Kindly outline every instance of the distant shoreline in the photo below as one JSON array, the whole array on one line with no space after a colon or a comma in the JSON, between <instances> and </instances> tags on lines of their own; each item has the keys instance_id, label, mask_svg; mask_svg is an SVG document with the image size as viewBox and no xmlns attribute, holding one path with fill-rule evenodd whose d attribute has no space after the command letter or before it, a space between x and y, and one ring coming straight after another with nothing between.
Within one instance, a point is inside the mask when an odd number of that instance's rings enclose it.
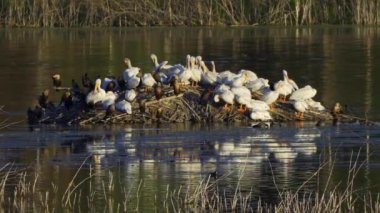
<instances>
[{"instance_id":1,"label":"distant shoreline","mask_svg":"<svg viewBox=\"0 0 380 213\"><path fill-rule=\"evenodd\" d=\"M380 1L340 1L339 3L332 1L268 0L214 0L196 1L148 0L100 0L88 1L66 0L48 0L44 1L36 0L26 1L4 0L0 2L0 26L7 27L82 27L117 27L140 26L242 26L271 25L296 26L322 24L345 25L349 24L360 25L380 25Z\"/></svg>"}]
</instances>

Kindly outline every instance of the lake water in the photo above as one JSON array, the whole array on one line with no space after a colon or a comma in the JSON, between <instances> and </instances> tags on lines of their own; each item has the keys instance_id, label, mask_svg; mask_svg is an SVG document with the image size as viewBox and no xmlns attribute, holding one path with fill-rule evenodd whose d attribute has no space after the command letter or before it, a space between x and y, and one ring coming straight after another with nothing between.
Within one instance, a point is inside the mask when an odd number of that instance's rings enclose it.
<instances>
[{"instance_id":1,"label":"lake water","mask_svg":"<svg viewBox=\"0 0 380 213\"><path fill-rule=\"evenodd\" d=\"M188 123L171 125L99 126L76 127L42 126L30 132L25 120L27 107L35 105L37 96L46 88L52 88L51 75L59 72L62 76L64 84L69 85L72 78L80 81L80 76L86 72L91 76L120 75L124 68L123 57L130 57L133 65L141 67L143 71L151 71L150 53L155 53L160 60L168 60L171 64L184 63L186 54L202 55L205 61L215 61L217 69L237 71L242 68L254 70L260 76L277 82L281 77L281 69L287 69L291 77L300 85L310 84L318 90L316 98L329 107L338 101L344 104L349 111L375 121L380 120L380 101L376 93L380 88L376 82L380 82L380 28L370 27L343 27L321 26L309 28L262 27L215 28L179 27L172 28L88 29L0 29L0 95L5 112L0 119L21 122L0 131L0 166L10 162L14 167L27 169L40 174L36 188L42 192L50 188L52 182L64 190L83 162L83 168L78 174L78 182L92 174L91 179L81 186L84 193L93 187L97 211L109 210L103 195L104 188L111 180L115 182L118 189L109 194L118 202L122 200L122 187L132 191L141 187L139 201L132 200L127 208L147 211L163 205L159 202L166 195L167 188L193 187L216 170L220 180L217 185L226 191L227 196L233 193L239 178L243 190L253 192L252 200L260 199L273 204L279 199L277 191L296 190L306 181L302 191L313 192L324 188L327 181L331 190L340 183L343 189L351 160L358 158L358 163L363 165L358 175L356 187L359 193L369 190L373 193L379 192L380 162L380 129L376 126L365 126L357 124L326 125L317 127L314 123L290 123L268 129L256 129L236 124L223 124L205 125ZM59 100L61 94L53 91L51 100ZM318 177L310 178L322 165L323 169ZM91 155L96 156L97 161L89 159ZM328 178L330 170L334 170L332 177ZM111 207L117 209L117 205L113 203Z\"/></svg>"}]
</instances>

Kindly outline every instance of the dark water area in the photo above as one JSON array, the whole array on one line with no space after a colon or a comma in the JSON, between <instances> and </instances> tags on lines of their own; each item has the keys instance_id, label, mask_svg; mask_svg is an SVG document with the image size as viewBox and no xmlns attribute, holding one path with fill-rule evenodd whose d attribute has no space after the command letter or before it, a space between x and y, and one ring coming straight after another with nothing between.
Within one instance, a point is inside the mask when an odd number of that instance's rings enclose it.
<instances>
[{"instance_id":1,"label":"dark water area","mask_svg":"<svg viewBox=\"0 0 380 213\"><path fill-rule=\"evenodd\" d=\"M77 177L82 178L94 175L89 182L83 185L83 193L93 187L100 211L107 208L102 194L103 186L113 180L118 186L112 195L117 200L122 200L122 187L132 191L142 186L138 203L132 202L128 209L135 209L137 204L141 211L153 210L166 194L167 188L194 187L203 179L215 172L223 178L217 184L232 196L238 181L245 192L253 192L252 200L260 199L273 204L279 199L277 191L290 190L296 191L303 184L302 191L314 192L325 188L327 182L330 190L339 184L344 190L350 165L356 160L362 166L355 185L358 193L378 193L380 188L380 129L376 126L365 126L357 124L349 124L317 126L313 123L287 123L268 129L257 129L237 124L192 124L112 126L87 126L83 127L41 126L30 132L25 120L27 107L35 105L37 96L46 88L52 88L51 75L57 73L62 75L64 85L70 85L71 79L78 79L87 71L91 76L120 75L124 68L123 57L130 57L133 65L141 67L146 73L151 70L150 54L155 52L160 60L168 60L171 64L184 63L186 54L202 55L205 61L215 61L218 72L225 70L237 71L242 68L254 70L258 75L277 82L281 77L281 69L287 69L291 77L300 85L310 84L318 90L316 99L322 101L328 108L338 101L347 106L347 110L375 121L380 119L379 85L375 83L380 81L380 28L370 27L343 27L319 26L308 28L262 27L210 28L193 28L175 27L171 28L87 29L0 29L0 89L1 105L5 106L1 119L10 122L21 122L0 131L0 167L10 162L15 167L31 170L39 174L37 188L41 191L48 189L52 182L65 188L84 161L84 165ZM52 100L59 100L61 93L52 92ZM317 176L312 176L321 166L323 171ZM334 171L330 179L328 173Z\"/></svg>"}]
</instances>

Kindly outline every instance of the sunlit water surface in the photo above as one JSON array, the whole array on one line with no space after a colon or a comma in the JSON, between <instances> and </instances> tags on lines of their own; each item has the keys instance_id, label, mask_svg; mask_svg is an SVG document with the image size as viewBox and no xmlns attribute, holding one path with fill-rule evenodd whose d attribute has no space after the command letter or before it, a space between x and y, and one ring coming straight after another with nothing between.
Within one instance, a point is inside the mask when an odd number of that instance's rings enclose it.
<instances>
[{"instance_id":1,"label":"sunlit water surface","mask_svg":"<svg viewBox=\"0 0 380 213\"><path fill-rule=\"evenodd\" d=\"M380 29L367 27L324 27L302 28L260 27L230 28L168 28L41 30L25 29L0 29L0 36L0 95L5 112L0 117L8 122L21 122L0 131L0 166L10 162L15 167L35 171L39 176L37 187L40 192L50 188L52 182L64 190L81 165L83 166L77 177L78 181L92 175L92 179L82 186L83 192L96 191L94 200L99 211L107 208L103 194L104 187L112 180L117 186L112 194L117 202L123 200L124 187L135 194L140 185L139 202L130 202L129 209L150 210L161 206L167 190L182 187L194 188L201 181L216 171L218 179L217 185L224 190L227 196L232 196L239 180L244 193L252 192L252 200L262 200L271 203L277 203L279 190L296 190L302 185L302 192L313 192L324 188L328 180L332 188L340 184L344 187L350 164L357 159L362 168L357 178L357 192L379 192L380 163L379 148L380 132L378 127L349 124L317 126L313 123L288 123L268 129L257 129L236 124L218 124L208 125L194 124L115 126L93 126L81 127L43 126L30 131L25 122L25 110L36 103L36 97L44 88L51 88L51 74L61 73L65 84L87 72L92 76L101 75L119 75L124 68L123 57L132 58L132 63L146 71L151 70L150 53L156 53L160 59L174 63L183 63L186 54L201 55L207 61L214 60L218 70L229 69L236 72L241 68L252 69L260 76L276 81L280 79L281 69L287 69L292 77L301 85L310 84L318 90L317 98L330 108L337 100L346 105L349 111L376 121L380 119L380 101L375 91L379 91L380 69ZM58 100L61 94L52 92L51 100ZM321 166L323 171L318 175L313 176ZM328 173L334 171L330 179Z\"/></svg>"}]
</instances>

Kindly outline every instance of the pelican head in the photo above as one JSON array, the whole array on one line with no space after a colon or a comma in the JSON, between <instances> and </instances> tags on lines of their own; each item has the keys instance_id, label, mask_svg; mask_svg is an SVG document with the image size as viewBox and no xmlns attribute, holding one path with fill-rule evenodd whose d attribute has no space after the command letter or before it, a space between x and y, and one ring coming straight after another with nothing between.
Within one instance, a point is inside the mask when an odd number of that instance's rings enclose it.
<instances>
[{"instance_id":1,"label":"pelican head","mask_svg":"<svg viewBox=\"0 0 380 213\"><path fill-rule=\"evenodd\" d=\"M151 54L150 57L152 60L155 66L159 65L158 64L158 59L156 55L155 54Z\"/></svg>"},{"instance_id":2,"label":"pelican head","mask_svg":"<svg viewBox=\"0 0 380 213\"><path fill-rule=\"evenodd\" d=\"M202 57L200 56L196 56L196 61L199 65L202 60Z\"/></svg>"},{"instance_id":3,"label":"pelican head","mask_svg":"<svg viewBox=\"0 0 380 213\"><path fill-rule=\"evenodd\" d=\"M131 65L131 60L128 58L124 58L124 62L128 67L129 68L133 67Z\"/></svg>"},{"instance_id":4,"label":"pelican head","mask_svg":"<svg viewBox=\"0 0 380 213\"><path fill-rule=\"evenodd\" d=\"M205 64L203 60L202 62L201 60L200 65L202 67L203 71L206 71L204 72L208 71L209 71L209 70Z\"/></svg>"},{"instance_id":5,"label":"pelican head","mask_svg":"<svg viewBox=\"0 0 380 213\"><path fill-rule=\"evenodd\" d=\"M60 80L60 75L59 74L55 74L51 77L55 80Z\"/></svg>"},{"instance_id":6,"label":"pelican head","mask_svg":"<svg viewBox=\"0 0 380 213\"><path fill-rule=\"evenodd\" d=\"M211 61L212 68L212 72L216 72L216 68L215 63L214 61Z\"/></svg>"},{"instance_id":7,"label":"pelican head","mask_svg":"<svg viewBox=\"0 0 380 213\"><path fill-rule=\"evenodd\" d=\"M98 91L100 89L101 85L101 79L97 78L99 79L96 79L94 87L94 91Z\"/></svg>"},{"instance_id":8,"label":"pelican head","mask_svg":"<svg viewBox=\"0 0 380 213\"><path fill-rule=\"evenodd\" d=\"M190 59L190 64L192 68L194 67L196 60L197 59L193 56L191 56Z\"/></svg>"},{"instance_id":9,"label":"pelican head","mask_svg":"<svg viewBox=\"0 0 380 213\"><path fill-rule=\"evenodd\" d=\"M289 79L288 74L286 70L282 70L283 74L283 76L284 80Z\"/></svg>"}]
</instances>

